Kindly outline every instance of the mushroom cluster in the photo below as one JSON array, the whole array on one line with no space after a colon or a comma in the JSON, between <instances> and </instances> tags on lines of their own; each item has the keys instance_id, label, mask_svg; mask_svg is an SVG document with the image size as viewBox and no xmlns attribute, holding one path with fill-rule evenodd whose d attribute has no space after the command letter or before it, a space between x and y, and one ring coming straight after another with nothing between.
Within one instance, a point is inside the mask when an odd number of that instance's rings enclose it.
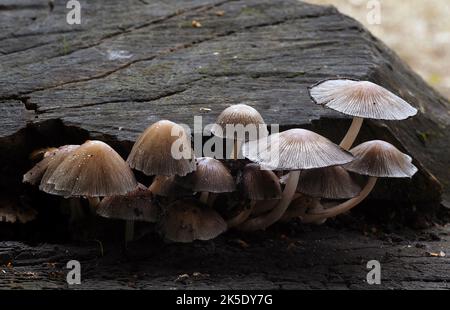
<instances>
[{"instance_id":1,"label":"mushroom cluster","mask_svg":"<svg viewBox=\"0 0 450 310\"><path fill-rule=\"evenodd\" d=\"M310 97L316 103L354 117L351 127L339 145L312 131L296 128L269 135L264 119L257 110L245 104L232 105L222 112L211 130L215 136L232 141L231 161L206 157L195 158L191 145L191 138L183 126L167 120L161 120L148 127L136 141L126 161L109 146L101 141L87 141L81 145L66 145L46 152L42 160L23 176L23 181L35 185L47 193L66 197L82 197L88 200L92 211L103 217L125 220L125 241L133 240L135 221L152 222L165 239L176 242L188 242L212 239L229 229L252 231L266 228L279 221L284 221L295 217L306 223L322 224L327 220L353 208L366 198L374 187L378 178L411 178L417 171L411 158L389 143L377 140L365 142L351 149L365 118L384 120L401 120L415 115L417 111L402 99L382 87L371 82L345 79L323 81L309 88ZM132 168L154 178L151 184L144 185L137 182ZM250 125L256 126L255 136L235 133L236 126L244 128ZM219 208L232 195L239 197L237 207ZM354 179L356 173L368 179L362 189ZM76 207L72 215L76 221Z\"/></svg>"}]
</instances>

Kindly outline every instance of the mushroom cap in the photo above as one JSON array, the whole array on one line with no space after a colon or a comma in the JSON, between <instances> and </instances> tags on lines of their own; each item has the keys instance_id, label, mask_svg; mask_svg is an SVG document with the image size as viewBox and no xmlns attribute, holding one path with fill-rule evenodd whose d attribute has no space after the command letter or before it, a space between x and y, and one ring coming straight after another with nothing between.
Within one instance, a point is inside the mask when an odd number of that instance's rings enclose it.
<instances>
[{"instance_id":1,"label":"mushroom cap","mask_svg":"<svg viewBox=\"0 0 450 310\"><path fill-rule=\"evenodd\" d=\"M153 181L151 185L149 186L148 190L154 194L165 197L174 197L176 198L188 196L192 196L193 192L183 187L175 180L176 176L156 176Z\"/></svg>"},{"instance_id":2,"label":"mushroom cap","mask_svg":"<svg viewBox=\"0 0 450 310\"><path fill-rule=\"evenodd\" d=\"M347 171L342 166L334 166L330 167L320 168L315 169L305 170L301 172L297 188L297 191L313 197L332 199L348 199L357 196L361 190L360 186L355 182Z\"/></svg>"},{"instance_id":3,"label":"mushroom cap","mask_svg":"<svg viewBox=\"0 0 450 310\"><path fill-rule=\"evenodd\" d=\"M146 187L141 184L140 183L136 189L124 195L117 195L106 197L100 202L97 208L97 214L103 217L108 218L137 221L154 222L158 219L159 213L159 206L154 202L153 195Z\"/></svg>"},{"instance_id":4,"label":"mushroom cap","mask_svg":"<svg viewBox=\"0 0 450 310\"><path fill-rule=\"evenodd\" d=\"M232 139L235 137L235 130L229 131L226 125L243 125L244 127L248 125L257 125L255 126L257 138L255 139L267 136L268 132L267 127L261 115L257 110L252 107L245 104L235 104L223 110L217 119L211 130L212 134L221 138L225 138ZM239 140L248 140L246 138Z\"/></svg>"},{"instance_id":5,"label":"mushroom cap","mask_svg":"<svg viewBox=\"0 0 450 310\"><path fill-rule=\"evenodd\" d=\"M241 182L243 189L244 194L251 200L263 200L280 199L282 192L279 180L275 173L269 170L261 169L260 165L254 163L250 163L245 166L242 173L242 177Z\"/></svg>"},{"instance_id":6,"label":"mushroom cap","mask_svg":"<svg viewBox=\"0 0 450 310\"><path fill-rule=\"evenodd\" d=\"M269 137L254 141L247 142L243 147L243 155L247 158L258 163L264 168L272 170L297 170L319 168L337 165L341 165L349 162L353 159L352 155L326 138L309 130L301 129L292 129L283 132L270 135Z\"/></svg>"},{"instance_id":7,"label":"mushroom cap","mask_svg":"<svg viewBox=\"0 0 450 310\"><path fill-rule=\"evenodd\" d=\"M374 83L367 81L359 81L347 79L334 79L320 82L308 89L310 94L314 102L348 115L364 118L387 120L401 120L406 119L417 114L417 110L404 100L386 89Z\"/></svg>"},{"instance_id":8,"label":"mushroom cap","mask_svg":"<svg viewBox=\"0 0 450 310\"><path fill-rule=\"evenodd\" d=\"M418 170L412 163L412 158L408 155L401 152L391 144L384 141L374 140L360 144L349 151L356 157L351 163L344 165L344 168L350 171L363 175L375 177L402 178L411 178Z\"/></svg>"},{"instance_id":9,"label":"mushroom cap","mask_svg":"<svg viewBox=\"0 0 450 310\"><path fill-rule=\"evenodd\" d=\"M167 239L176 242L191 242L195 240L211 240L227 230L227 225L223 218L213 209L204 205L193 199L185 199L183 200L176 201L168 206L159 226L161 234Z\"/></svg>"},{"instance_id":10,"label":"mushroom cap","mask_svg":"<svg viewBox=\"0 0 450 310\"><path fill-rule=\"evenodd\" d=\"M128 164L133 168L143 172L148 175L163 175L167 176L174 175L179 175L183 176L195 170L195 158L191 146L190 138L187 134L183 127L173 122L166 120L161 120L148 127L140 136L135 143L127 160ZM179 159L174 158L172 154L172 145L180 143L180 147L189 147L182 150L186 155Z\"/></svg>"},{"instance_id":11,"label":"mushroom cap","mask_svg":"<svg viewBox=\"0 0 450 310\"><path fill-rule=\"evenodd\" d=\"M58 165L54 171L48 178L44 175L41 186L43 190L51 190L48 192L69 197L76 196L95 197L119 195L123 195L135 189L137 185L135 178L130 168L118 153L105 143L100 141L89 140L73 151ZM48 186L46 187L42 185L44 181Z\"/></svg>"},{"instance_id":12,"label":"mushroom cap","mask_svg":"<svg viewBox=\"0 0 450 310\"><path fill-rule=\"evenodd\" d=\"M195 192L206 192L217 193L230 192L234 191L236 187L235 182L230 172L226 166L216 159L208 157L197 158L197 169L193 172L181 178L177 178L177 182L181 185Z\"/></svg>"},{"instance_id":13,"label":"mushroom cap","mask_svg":"<svg viewBox=\"0 0 450 310\"><path fill-rule=\"evenodd\" d=\"M43 159L39 162L23 176L23 182L35 185L39 183L50 165L57 160L58 165L70 152L79 147L79 145L65 145L55 149L44 152Z\"/></svg>"}]
</instances>

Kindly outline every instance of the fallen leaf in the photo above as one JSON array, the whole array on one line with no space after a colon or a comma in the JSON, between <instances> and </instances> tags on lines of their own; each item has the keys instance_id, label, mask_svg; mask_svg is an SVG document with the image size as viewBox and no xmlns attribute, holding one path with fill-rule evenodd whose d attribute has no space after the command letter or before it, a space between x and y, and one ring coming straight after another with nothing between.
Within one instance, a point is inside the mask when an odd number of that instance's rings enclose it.
<instances>
[{"instance_id":1,"label":"fallen leaf","mask_svg":"<svg viewBox=\"0 0 450 310\"><path fill-rule=\"evenodd\" d=\"M201 26L203 25L199 22L195 20L193 20L192 23L192 27L197 28L203 27Z\"/></svg>"}]
</instances>

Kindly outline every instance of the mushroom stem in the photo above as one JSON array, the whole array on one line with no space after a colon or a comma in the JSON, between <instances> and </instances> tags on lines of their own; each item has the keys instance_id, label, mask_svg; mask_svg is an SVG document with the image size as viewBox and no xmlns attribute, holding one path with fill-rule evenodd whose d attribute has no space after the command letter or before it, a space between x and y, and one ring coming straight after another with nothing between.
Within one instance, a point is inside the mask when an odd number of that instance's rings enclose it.
<instances>
[{"instance_id":1,"label":"mushroom stem","mask_svg":"<svg viewBox=\"0 0 450 310\"><path fill-rule=\"evenodd\" d=\"M200 202L205 203L203 204L208 204L208 202L209 192L201 192L200 197Z\"/></svg>"},{"instance_id":2,"label":"mushroom stem","mask_svg":"<svg viewBox=\"0 0 450 310\"><path fill-rule=\"evenodd\" d=\"M217 193L210 193L208 198L207 201L208 206L212 207L213 206L215 201L217 197Z\"/></svg>"},{"instance_id":3,"label":"mushroom stem","mask_svg":"<svg viewBox=\"0 0 450 310\"><path fill-rule=\"evenodd\" d=\"M231 228L239 225L245 221L251 214L253 210L256 203L256 201L251 199L250 206L244 210L234 217L227 221L227 224L228 228Z\"/></svg>"},{"instance_id":4,"label":"mushroom stem","mask_svg":"<svg viewBox=\"0 0 450 310\"><path fill-rule=\"evenodd\" d=\"M279 201L279 199L276 199L272 200L266 200L258 201L253 209L252 214L253 215L257 216L265 213L271 210L276 206Z\"/></svg>"},{"instance_id":5,"label":"mushroom stem","mask_svg":"<svg viewBox=\"0 0 450 310\"><path fill-rule=\"evenodd\" d=\"M237 160L240 153L240 151L243 141L240 140L236 138L234 138L234 141L232 150L231 155L231 159L236 160Z\"/></svg>"},{"instance_id":6,"label":"mushroom stem","mask_svg":"<svg viewBox=\"0 0 450 310\"><path fill-rule=\"evenodd\" d=\"M128 220L126 221L125 222L125 243L129 243L128 242L133 240L134 238L134 221L132 220Z\"/></svg>"},{"instance_id":7,"label":"mushroom stem","mask_svg":"<svg viewBox=\"0 0 450 310\"><path fill-rule=\"evenodd\" d=\"M350 149L354 142L360 130L363 123L364 118L358 117L354 117L352 123L345 136L341 142L340 145L343 149L348 150Z\"/></svg>"},{"instance_id":8,"label":"mushroom stem","mask_svg":"<svg viewBox=\"0 0 450 310\"><path fill-rule=\"evenodd\" d=\"M247 221L238 227L241 230L248 231L252 231L260 229L265 229L280 219L283 215L291 202L296 190L300 174L300 171L291 171L288 175L286 182L285 188L283 192L278 204L268 213L252 219Z\"/></svg>"},{"instance_id":9,"label":"mushroom stem","mask_svg":"<svg viewBox=\"0 0 450 310\"><path fill-rule=\"evenodd\" d=\"M96 208L100 202L100 198L98 197L87 197L87 199L89 203L90 210L95 214L96 214Z\"/></svg>"},{"instance_id":10,"label":"mushroom stem","mask_svg":"<svg viewBox=\"0 0 450 310\"><path fill-rule=\"evenodd\" d=\"M311 223L320 221L324 219L331 218L348 211L356 206L361 202L368 196L375 186L377 181L377 177L370 177L367 183L358 196L348 200L334 207L326 209L320 211L316 210L311 213L306 213L299 215L301 218L303 223Z\"/></svg>"}]
</instances>

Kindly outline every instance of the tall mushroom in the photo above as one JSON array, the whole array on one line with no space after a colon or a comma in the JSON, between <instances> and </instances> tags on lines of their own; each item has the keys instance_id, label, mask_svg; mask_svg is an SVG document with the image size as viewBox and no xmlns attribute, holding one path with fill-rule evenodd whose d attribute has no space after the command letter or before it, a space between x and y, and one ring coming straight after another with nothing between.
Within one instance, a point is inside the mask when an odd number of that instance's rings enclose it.
<instances>
[{"instance_id":1,"label":"tall mushroom","mask_svg":"<svg viewBox=\"0 0 450 310\"><path fill-rule=\"evenodd\" d=\"M246 198L250 199L250 204L248 208L229 220L227 222L229 228L238 226L246 220L252 213L255 207L257 207L257 202L261 201L278 200L281 196L281 186L278 177L270 170L261 169L260 165L254 163L250 163L245 166L242 172L240 183L243 194Z\"/></svg>"},{"instance_id":2,"label":"tall mushroom","mask_svg":"<svg viewBox=\"0 0 450 310\"><path fill-rule=\"evenodd\" d=\"M200 201L205 204L208 204L209 193L220 193L231 192L235 190L235 182L227 167L226 167L219 161L213 158L207 157L202 157L196 159L197 165L197 169L184 177L177 178L177 182L181 185L195 192L200 192Z\"/></svg>"},{"instance_id":3,"label":"tall mushroom","mask_svg":"<svg viewBox=\"0 0 450 310\"><path fill-rule=\"evenodd\" d=\"M374 187L378 178L411 178L417 172L417 168L413 165L411 157L401 152L392 145L384 141L375 140L360 144L350 151L356 159L350 163L343 166L348 170L363 175L369 176L369 179L359 195L336 206L320 211L314 211L301 215L302 221L307 222L315 221L336 216L349 210L356 206L368 196Z\"/></svg>"},{"instance_id":4,"label":"tall mushroom","mask_svg":"<svg viewBox=\"0 0 450 310\"><path fill-rule=\"evenodd\" d=\"M361 81L346 79L333 79L320 82L309 88L309 93L314 102L332 109L347 115L353 116L353 121L350 128L339 145L346 150L350 149L356 138L362 125L364 118L383 120L401 120L406 119L417 114L417 110L401 98L377 84L367 81Z\"/></svg>"},{"instance_id":5,"label":"tall mushroom","mask_svg":"<svg viewBox=\"0 0 450 310\"><path fill-rule=\"evenodd\" d=\"M256 140L263 137L266 137L268 133L266 125L262 117L258 111L252 107L245 104L237 104L229 107L222 111L218 117L211 131L214 135L219 137L233 140L233 149L231 153L232 159L238 159L240 152L241 146L245 141ZM250 136L246 137L244 129L254 130L254 137ZM239 136L238 130L243 130Z\"/></svg>"},{"instance_id":6,"label":"tall mushroom","mask_svg":"<svg viewBox=\"0 0 450 310\"><path fill-rule=\"evenodd\" d=\"M220 215L216 211L194 199L182 199L174 202L165 208L163 216L159 224L159 228L162 235L168 240L176 242L191 242L195 240L209 240L214 238L226 231L227 227L226 223Z\"/></svg>"},{"instance_id":7,"label":"tall mushroom","mask_svg":"<svg viewBox=\"0 0 450 310\"><path fill-rule=\"evenodd\" d=\"M295 193L300 175L300 170L318 168L344 164L350 162L353 158L351 154L343 150L326 138L308 130L302 129L292 129L279 133L273 134L266 138L246 143L243 148L244 156L253 161L258 163L265 168L272 170L286 170L290 171L286 181L286 185L282 194L281 199L277 206L268 213L247 221L239 227L244 230L251 230L264 229L271 225L280 219L288 207Z\"/></svg>"},{"instance_id":8,"label":"tall mushroom","mask_svg":"<svg viewBox=\"0 0 450 310\"><path fill-rule=\"evenodd\" d=\"M118 153L104 142L93 140L89 140L72 151L58 164L55 158L51 164L50 164L41 181L40 189L49 193L66 197L86 197L89 201L90 206L93 211L98 204L100 197L104 197L118 195L124 195L136 188L137 182L130 168Z\"/></svg>"},{"instance_id":9,"label":"tall mushroom","mask_svg":"<svg viewBox=\"0 0 450 310\"><path fill-rule=\"evenodd\" d=\"M127 161L131 168L141 171L147 175L158 175L169 176L178 175L183 176L195 170L195 164L194 155L192 151L190 139L183 127L173 122L166 120L161 120L148 127L140 136L135 143L129 155Z\"/></svg>"}]
</instances>

